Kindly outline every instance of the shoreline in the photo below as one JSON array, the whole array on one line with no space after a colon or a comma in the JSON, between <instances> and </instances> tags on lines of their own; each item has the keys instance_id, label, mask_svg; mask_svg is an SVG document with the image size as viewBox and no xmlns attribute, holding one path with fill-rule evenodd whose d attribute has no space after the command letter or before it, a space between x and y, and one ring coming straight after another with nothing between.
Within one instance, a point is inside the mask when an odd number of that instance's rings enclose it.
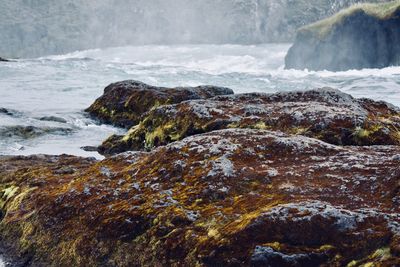
<instances>
[{"instance_id":1,"label":"shoreline","mask_svg":"<svg viewBox=\"0 0 400 267\"><path fill-rule=\"evenodd\" d=\"M126 135L109 137L98 149L107 157L101 160L64 155L0 156L0 202L3 214L0 253L7 255L4 266L136 266L173 265L203 266L262 265L287 266L293 259L304 267L319 264L344 266L352 262L397 264L398 228L400 230L399 199L393 197L398 191L400 148L400 109L389 104L368 99L357 99L336 89L328 88L270 94L256 93L234 94L231 89L211 86L169 88L152 86L137 81L130 80L111 84L87 111L92 116L109 124L126 126Z\"/></svg>"}]
</instances>

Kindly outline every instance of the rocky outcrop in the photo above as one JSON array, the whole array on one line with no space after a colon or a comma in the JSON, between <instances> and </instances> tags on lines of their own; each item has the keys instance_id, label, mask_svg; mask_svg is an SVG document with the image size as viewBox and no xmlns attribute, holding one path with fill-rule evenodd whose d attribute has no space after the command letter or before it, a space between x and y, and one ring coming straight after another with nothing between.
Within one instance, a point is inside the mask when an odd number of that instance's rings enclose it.
<instances>
[{"instance_id":1,"label":"rocky outcrop","mask_svg":"<svg viewBox=\"0 0 400 267\"><path fill-rule=\"evenodd\" d=\"M205 99L220 95L234 94L231 89L213 86L184 87L170 88L158 87L145 84L141 82L131 80L114 83L106 87L103 95L94 102L86 111L94 117L104 122L128 128L138 123L142 115L151 110L161 105L179 103L186 100L197 99Z\"/></svg>"},{"instance_id":2,"label":"rocky outcrop","mask_svg":"<svg viewBox=\"0 0 400 267\"><path fill-rule=\"evenodd\" d=\"M67 120L61 117L53 116L46 116L38 118L38 120L43 121L47 121L61 123L67 123Z\"/></svg>"},{"instance_id":3,"label":"rocky outcrop","mask_svg":"<svg viewBox=\"0 0 400 267\"><path fill-rule=\"evenodd\" d=\"M316 90L267 94L258 93L234 95L230 89L214 87L178 88L158 88L132 81L111 84L89 110L101 120L128 127L136 123L124 136L113 136L101 146L106 154L136 149L100 160L71 156L0 156L0 250L18 259L17 266L282 266L400 266L400 109L384 102L354 98L337 90L326 88ZM28 129L28 136L39 129ZM44 119L62 122L56 118L49 117ZM4 110L2 116L8 116L9 110Z\"/></svg>"},{"instance_id":4,"label":"rocky outcrop","mask_svg":"<svg viewBox=\"0 0 400 267\"><path fill-rule=\"evenodd\" d=\"M292 42L298 28L331 15L343 8L355 3L364 2L380 2L389 0L228 0L106 0L98 1L76 0L66 0L55 3L46 1L20 0L2 0L0 15L0 54L5 56L30 58L46 55L62 54L79 50L94 48L150 44L172 44L203 43L216 44L225 43L248 44L272 42Z\"/></svg>"},{"instance_id":5,"label":"rocky outcrop","mask_svg":"<svg viewBox=\"0 0 400 267\"><path fill-rule=\"evenodd\" d=\"M14 112L8 109L4 108L0 108L0 114L2 114L10 116L14 115Z\"/></svg>"},{"instance_id":6,"label":"rocky outcrop","mask_svg":"<svg viewBox=\"0 0 400 267\"><path fill-rule=\"evenodd\" d=\"M219 96L205 100L192 100L173 105L164 105L153 109L144 115L139 124L133 127L123 136L113 135L99 147L99 151L104 154L111 154L131 150L141 150L148 149L182 139L188 136L222 129L235 128L265 129L303 135L319 139L332 144L341 145L400 145L400 109L384 102L377 102L367 99L356 99L338 90L324 88L318 90L265 94L259 93Z\"/></svg>"},{"instance_id":7,"label":"rocky outcrop","mask_svg":"<svg viewBox=\"0 0 400 267\"><path fill-rule=\"evenodd\" d=\"M393 1L389 3L356 5L339 13L332 17L310 25L299 30L294 44L289 51L286 57L286 68L318 70L325 70L340 71L352 69L373 68L381 68L400 64L400 48L398 44L400 41L400 29L398 26L400 23L400 5L399 1Z\"/></svg>"},{"instance_id":8,"label":"rocky outcrop","mask_svg":"<svg viewBox=\"0 0 400 267\"><path fill-rule=\"evenodd\" d=\"M399 180L400 146L338 147L309 137L255 129L228 129L194 136L147 152L135 152L122 154L99 161L69 156L0 157L0 241L26 261L26 265L65 266L347 266L396 266L400 264L400 215Z\"/></svg>"}]
</instances>

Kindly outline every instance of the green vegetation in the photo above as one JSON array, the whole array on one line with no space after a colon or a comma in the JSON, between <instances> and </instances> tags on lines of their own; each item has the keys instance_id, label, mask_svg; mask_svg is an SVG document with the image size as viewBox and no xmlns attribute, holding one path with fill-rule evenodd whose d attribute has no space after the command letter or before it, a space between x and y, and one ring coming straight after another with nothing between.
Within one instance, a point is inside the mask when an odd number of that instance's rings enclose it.
<instances>
[{"instance_id":1,"label":"green vegetation","mask_svg":"<svg viewBox=\"0 0 400 267\"><path fill-rule=\"evenodd\" d=\"M357 12L362 11L371 16L375 17L379 19L386 19L391 17L396 11L400 9L400 0L396 0L391 2L374 4L371 3L357 4L350 7L341 11L334 15L328 18L309 25L302 28L298 31L306 33L306 32L315 34L315 36L319 38L323 38L330 32L334 25L340 23L346 18Z\"/></svg>"}]
</instances>

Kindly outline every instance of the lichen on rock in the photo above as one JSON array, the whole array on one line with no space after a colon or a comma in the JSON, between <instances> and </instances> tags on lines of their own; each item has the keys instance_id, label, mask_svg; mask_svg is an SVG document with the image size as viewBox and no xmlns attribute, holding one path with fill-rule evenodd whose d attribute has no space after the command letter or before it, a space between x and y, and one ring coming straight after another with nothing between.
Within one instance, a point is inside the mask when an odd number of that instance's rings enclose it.
<instances>
[{"instance_id":1,"label":"lichen on rock","mask_svg":"<svg viewBox=\"0 0 400 267\"><path fill-rule=\"evenodd\" d=\"M129 80L111 84L104 89L104 94L93 103L86 111L94 117L104 122L123 127L130 127L137 124L143 114L161 105L178 103L186 100L195 99L204 99L219 95L233 94L232 90L227 88L212 86L183 87L170 88L151 86L138 81Z\"/></svg>"},{"instance_id":2,"label":"lichen on rock","mask_svg":"<svg viewBox=\"0 0 400 267\"><path fill-rule=\"evenodd\" d=\"M65 266L262 266L278 263L282 266L345 266L349 264L377 264L381 266L395 266L399 264L400 231L399 202L399 173L397 157L400 153L400 146L357 146L341 147L303 136L256 129L226 129L197 135L145 152L127 152L98 161L70 156L0 157L0 192L7 192L1 196L3 217L0 223L0 235L2 243L12 248L19 256L28 260L28 265Z\"/></svg>"},{"instance_id":3,"label":"lichen on rock","mask_svg":"<svg viewBox=\"0 0 400 267\"><path fill-rule=\"evenodd\" d=\"M99 147L99 151L104 154L112 154L130 150L139 150L148 149L182 139L188 136L220 129L235 128L242 128L274 130L316 138L332 144L341 145L394 145L400 144L400 109L384 102L378 102L367 99L355 99L349 95L330 88L323 88L316 90L270 94L256 93L220 96L204 100L191 100L172 105L164 105L153 109L144 115L139 124L133 127L123 136L112 136Z\"/></svg>"}]
</instances>

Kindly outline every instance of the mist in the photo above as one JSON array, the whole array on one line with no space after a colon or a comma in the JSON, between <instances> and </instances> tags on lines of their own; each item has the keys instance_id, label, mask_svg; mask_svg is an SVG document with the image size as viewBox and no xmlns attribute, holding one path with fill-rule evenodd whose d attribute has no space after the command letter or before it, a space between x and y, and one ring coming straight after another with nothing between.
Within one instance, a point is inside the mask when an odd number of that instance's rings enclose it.
<instances>
[{"instance_id":1,"label":"mist","mask_svg":"<svg viewBox=\"0 0 400 267\"><path fill-rule=\"evenodd\" d=\"M252 44L276 42L292 42L297 28L332 14L338 10L351 4L365 1L347 0L207 0L107 0L96 1L78 0L53 1L45 0L2 0L0 11L0 55L7 57L34 57L52 54L59 54L79 50L117 46L155 44Z\"/></svg>"}]
</instances>

